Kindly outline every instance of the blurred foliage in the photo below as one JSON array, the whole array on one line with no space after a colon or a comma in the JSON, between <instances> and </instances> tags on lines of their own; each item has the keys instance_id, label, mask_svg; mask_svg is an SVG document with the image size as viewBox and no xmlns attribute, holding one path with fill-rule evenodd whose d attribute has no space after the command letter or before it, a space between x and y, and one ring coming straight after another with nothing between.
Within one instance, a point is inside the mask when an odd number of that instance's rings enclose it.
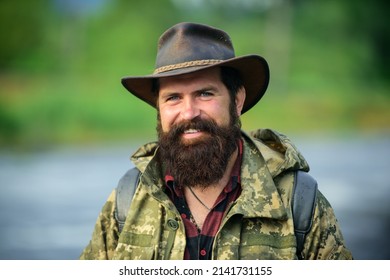
<instances>
[{"instance_id":1,"label":"blurred foliage","mask_svg":"<svg viewBox=\"0 0 390 280\"><path fill-rule=\"evenodd\" d=\"M363 1L315 0L209 0L163 0L159 1L111 0L34 0L1 0L0 5L0 121L0 147L42 148L62 144L77 144L107 141L128 141L135 138L155 138L155 110L126 92L119 82L123 76L149 74L153 71L157 40L161 33L179 21L194 21L212 25L224 29L231 35L238 56L255 52L265 57L270 64L271 82L267 94L257 106L243 116L244 129L250 130L260 127L270 127L287 133L322 132L366 132L390 130L389 36L388 3L384 0Z\"/></svg>"}]
</instances>

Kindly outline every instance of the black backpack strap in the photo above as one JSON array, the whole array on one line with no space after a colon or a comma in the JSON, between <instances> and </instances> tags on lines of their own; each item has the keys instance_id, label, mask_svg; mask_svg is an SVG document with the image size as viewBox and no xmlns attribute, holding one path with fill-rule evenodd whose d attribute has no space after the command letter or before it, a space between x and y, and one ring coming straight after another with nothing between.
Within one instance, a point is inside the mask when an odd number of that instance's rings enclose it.
<instances>
[{"instance_id":1,"label":"black backpack strap","mask_svg":"<svg viewBox=\"0 0 390 280\"><path fill-rule=\"evenodd\" d=\"M119 233L121 232L124 226L129 208L130 208L131 202L138 184L140 175L139 169L135 167L128 170L122 177L119 181L116 190L116 202L115 217L118 223Z\"/></svg>"},{"instance_id":2,"label":"black backpack strap","mask_svg":"<svg viewBox=\"0 0 390 280\"><path fill-rule=\"evenodd\" d=\"M295 232L297 243L297 253L298 259L304 259L304 256L302 254L305 239L306 235L310 230L312 226L312 221L315 207L318 185L315 179L310 175L306 172L298 170L295 174L292 202L292 210Z\"/></svg>"}]
</instances>

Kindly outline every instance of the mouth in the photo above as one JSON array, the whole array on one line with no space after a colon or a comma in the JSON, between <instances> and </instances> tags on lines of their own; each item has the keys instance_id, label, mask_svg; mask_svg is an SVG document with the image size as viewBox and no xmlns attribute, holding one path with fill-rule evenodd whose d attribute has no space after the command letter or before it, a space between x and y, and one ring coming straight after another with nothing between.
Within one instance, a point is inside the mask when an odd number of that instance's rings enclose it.
<instances>
[{"instance_id":1,"label":"mouth","mask_svg":"<svg viewBox=\"0 0 390 280\"><path fill-rule=\"evenodd\" d=\"M184 131L184 134L193 134L201 132L200 130L196 129L188 129Z\"/></svg>"},{"instance_id":2,"label":"mouth","mask_svg":"<svg viewBox=\"0 0 390 280\"><path fill-rule=\"evenodd\" d=\"M183 131L182 136L182 138L186 140L187 141L194 141L195 139L199 139L204 136L205 132L199 129L195 129L191 128L192 129L187 129Z\"/></svg>"}]
</instances>

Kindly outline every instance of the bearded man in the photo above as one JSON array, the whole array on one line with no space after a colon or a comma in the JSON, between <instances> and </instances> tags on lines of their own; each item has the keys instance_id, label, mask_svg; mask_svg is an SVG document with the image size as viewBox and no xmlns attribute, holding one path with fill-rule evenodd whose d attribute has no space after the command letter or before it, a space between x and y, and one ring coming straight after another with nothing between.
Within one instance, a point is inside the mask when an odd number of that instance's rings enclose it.
<instances>
[{"instance_id":1,"label":"bearded man","mask_svg":"<svg viewBox=\"0 0 390 280\"><path fill-rule=\"evenodd\" d=\"M257 55L236 56L229 36L224 31L205 25L193 23L179 23L163 33L159 40L155 71L152 75L122 78L122 83L127 90L157 109L157 122L158 142L144 145L132 156L132 160L141 174L137 188L133 196L123 229L119 227L116 216L118 195L114 189L99 215L91 241L81 254L80 259L170 259L174 260L213 259L353 259L346 246L332 207L320 191L316 190L311 229L305 237L302 251L298 254L292 203L292 195L298 169L307 172L309 168L307 162L287 137L272 130L261 129L249 135L241 130L240 116L254 106L265 93L269 80L269 68L265 59Z\"/></svg>"}]
</instances>

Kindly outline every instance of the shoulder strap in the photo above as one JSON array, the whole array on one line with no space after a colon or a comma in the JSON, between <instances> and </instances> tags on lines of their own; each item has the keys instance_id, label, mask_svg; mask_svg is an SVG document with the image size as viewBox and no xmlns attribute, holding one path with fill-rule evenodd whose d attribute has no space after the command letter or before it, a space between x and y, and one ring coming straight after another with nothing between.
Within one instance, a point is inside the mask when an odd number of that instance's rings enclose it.
<instances>
[{"instance_id":1,"label":"shoulder strap","mask_svg":"<svg viewBox=\"0 0 390 280\"><path fill-rule=\"evenodd\" d=\"M133 197L138 184L140 175L140 171L135 167L128 170L119 181L116 190L116 202L115 217L118 223L119 233L122 231L127 215L129 209L131 204L132 198Z\"/></svg>"},{"instance_id":2,"label":"shoulder strap","mask_svg":"<svg viewBox=\"0 0 390 280\"><path fill-rule=\"evenodd\" d=\"M297 255L299 259L304 259L302 252L306 235L310 230L312 226L312 220L314 213L318 185L315 179L310 175L306 172L302 171L296 171L293 191L292 204L292 210L295 232L297 243Z\"/></svg>"}]
</instances>

